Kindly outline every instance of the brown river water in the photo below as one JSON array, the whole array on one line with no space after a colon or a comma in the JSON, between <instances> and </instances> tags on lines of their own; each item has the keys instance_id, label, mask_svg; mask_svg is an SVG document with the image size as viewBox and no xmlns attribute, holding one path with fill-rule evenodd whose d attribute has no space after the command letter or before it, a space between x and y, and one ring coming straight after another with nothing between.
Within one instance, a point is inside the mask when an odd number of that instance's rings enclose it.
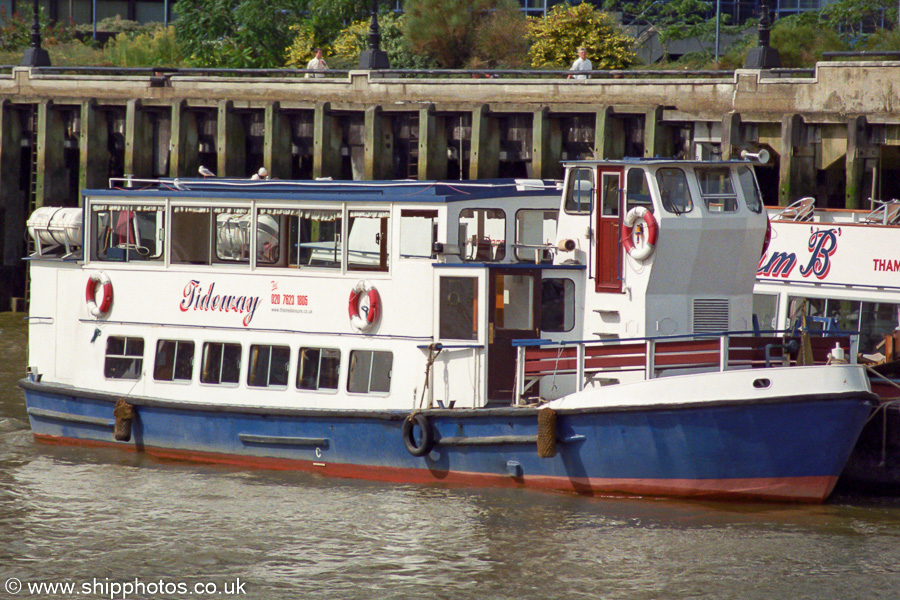
<instances>
[{"instance_id":1,"label":"brown river water","mask_svg":"<svg viewBox=\"0 0 900 600\"><path fill-rule=\"evenodd\" d=\"M283 599L559 599L563 598L644 599L900 599L900 498L837 495L821 506L706 503L648 499L593 499L523 490L469 489L386 484L322 478L313 474L258 471L163 461L110 449L67 448L34 442L17 382L25 373L27 328L22 314L0 313L0 598Z\"/></svg>"}]
</instances>

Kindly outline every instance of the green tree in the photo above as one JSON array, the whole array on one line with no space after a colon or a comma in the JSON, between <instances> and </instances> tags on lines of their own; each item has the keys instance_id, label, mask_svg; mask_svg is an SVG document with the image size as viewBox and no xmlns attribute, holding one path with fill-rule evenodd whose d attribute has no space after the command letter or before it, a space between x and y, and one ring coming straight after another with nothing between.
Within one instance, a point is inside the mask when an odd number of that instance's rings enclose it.
<instances>
[{"instance_id":1,"label":"green tree","mask_svg":"<svg viewBox=\"0 0 900 600\"><path fill-rule=\"evenodd\" d=\"M615 23L608 13L599 10L589 3L584 3L574 6L565 3L554 6L545 18L529 18L529 38L532 43L528 55L531 65L538 68L566 68L575 60L578 47L584 46L595 69L620 69L633 65L636 59L632 51L634 41Z\"/></svg>"},{"instance_id":2,"label":"green tree","mask_svg":"<svg viewBox=\"0 0 900 600\"><path fill-rule=\"evenodd\" d=\"M178 18L175 22L176 37L184 52L188 64L195 66L231 68L276 68L284 66L285 52L294 36L290 26L300 23L306 16L307 0L177 0Z\"/></svg>"},{"instance_id":3,"label":"green tree","mask_svg":"<svg viewBox=\"0 0 900 600\"><path fill-rule=\"evenodd\" d=\"M898 5L896 0L838 0L827 5L818 13L824 27L838 32L844 40L853 46L865 43L869 32L877 28L882 28L897 24Z\"/></svg>"},{"instance_id":4,"label":"green tree","mask_svg":"<svg viewBox=\"0 0 900 600\"><path fill-rule=\"evenodd\" d=\"M492 61L496 64L509 62L510 58L505 52L502 57L488 56L491 51L498 52L497 48L490 45L481 50L478 45L493 39L492 32L498 31L499 25L491 24L494 18L510 24L513 12L512 7L518 12L518 2L514 0L407 0L404 6L405 11L404 28L405 36L412 51L432 58L439 66L447 68L460 68L468 65L475 59L481 62Z\"/></svg>"}]
</instances>

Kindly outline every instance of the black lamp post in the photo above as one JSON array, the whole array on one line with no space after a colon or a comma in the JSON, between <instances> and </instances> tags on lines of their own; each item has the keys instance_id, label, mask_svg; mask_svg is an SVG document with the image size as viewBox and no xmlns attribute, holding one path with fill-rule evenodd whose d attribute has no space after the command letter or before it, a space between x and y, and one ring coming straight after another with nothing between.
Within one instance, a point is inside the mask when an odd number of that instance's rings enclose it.
<instances>
[{"instance_id":1,"label":"black lamp post","mask_svg":"<svg viewBox=\"0 0 900 600\"><path fill-rule=\"evenodd\" d=\"M46 49L41 48L41 38L39 18L39 0L34 0L33 7L33 20L31 36L31 46L25 50L21 66L32 67L36 67L51 66L49 54Z\"/></svg>"},{"instance_id":2,"label":"black lamp post","mask_svg":"<svg viewBox=\"0 0 900 600\"><path fill-rule=\"evenodd\" d=\"M770 46L770 13L768 0L760 0L760 18L758 28L758 33L759 39L758 46L750 49L745 62L745 68L752 69L769 69L781 67L780 55L776 49Z\"/></svg>"},{"instance_id":3,"label":"black lamp post","mask_svg":"<svg viewBox=\"0 0 900 600\"><path fill-rule=\"evenodd\" d=\"M380 49L380 42L381 38L380 29L377 20L377 10L378 0L372 0L371 18L368 36L368 48L361 53L359 63L359 69L368 70L389 69L389 60L386 52Z\"/></svg>"}]
</instances>

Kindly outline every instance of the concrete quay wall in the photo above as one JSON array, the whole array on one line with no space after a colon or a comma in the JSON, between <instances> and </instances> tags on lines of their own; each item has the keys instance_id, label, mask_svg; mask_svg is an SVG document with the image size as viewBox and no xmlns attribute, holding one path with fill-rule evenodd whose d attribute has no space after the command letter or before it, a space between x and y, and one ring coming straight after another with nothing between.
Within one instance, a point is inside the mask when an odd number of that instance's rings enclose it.
<instances>
[{"instance_id":1,"label":"concrete quay wall","mask_svg":"<svg viewBox=\"0 0 900 600\"><path fill-rule=\"evenodd\" d=\"M0 298L23 293L9 272L21 272L22 234L28 212L42 205L78 206L80 188L107 187L110 177L193 177L201 164L221 176L248 177L262 167L277 178L394 179L481 179L501 176L557 178L563 174L560 161L591 157L664 156L727 158L766 147L773 159L758 171L766 202L786 204L803 196L816 196L818 206L868 208L868 198L900 198L900 105L900 62L823 62L807 75L742 69L719 77L700 74L598 76L584 81L559 77L444 78L358 71L320 79L291 76L216 76L181 73L114 74L19 68L0 75L0 240L3 251Z\"/></svg>"}]
</instances>

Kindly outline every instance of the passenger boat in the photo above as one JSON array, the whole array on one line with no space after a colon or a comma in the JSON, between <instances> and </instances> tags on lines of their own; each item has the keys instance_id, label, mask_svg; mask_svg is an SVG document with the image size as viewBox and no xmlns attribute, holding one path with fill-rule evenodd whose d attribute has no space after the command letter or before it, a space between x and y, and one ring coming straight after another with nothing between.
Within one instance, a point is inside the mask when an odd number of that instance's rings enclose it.
<instances>
[{"instance_id":1,"label":"passenger boat","mask_svg":"<svg viewBox=\"0 0 900 600\"><path fill-rule=\"evenodd\" d=\"M873 390L882 398L879 415L866 426L845 470L843 481L855 490L871 489L880 492L900 492L900 327L900 201L876 202L867 210L817 209L812 197L801 199L787 207L768 208L772 228L771 243L759 262L754 299L754 312L760 327L798 329L804 321L807 328L827 337L841 331L859 331L858 345L850 350L870 366L869 374Z\"/></svg>"},{"instance_id":2,"label":"passenger boat","mask_svg":"<svg viewBox=\"0 0 900 600\"><path fill-rule=\"evenodd\" d=\"M42 442L118 447L157 456L387 481L530 487L592 495L644 495L816 502L828 497L876 400L844 337L798 352L784 337L727 333L751 329L753 285L768 222L749 161L708 162L653 159L567 162L565 181L513 180L458 182L359 182L190 179L115 182L111 189L83 191L83 209L39 209L28 222L32 237L29 367L22 383L34 436Z\"/></svg>"}]
</instances>

